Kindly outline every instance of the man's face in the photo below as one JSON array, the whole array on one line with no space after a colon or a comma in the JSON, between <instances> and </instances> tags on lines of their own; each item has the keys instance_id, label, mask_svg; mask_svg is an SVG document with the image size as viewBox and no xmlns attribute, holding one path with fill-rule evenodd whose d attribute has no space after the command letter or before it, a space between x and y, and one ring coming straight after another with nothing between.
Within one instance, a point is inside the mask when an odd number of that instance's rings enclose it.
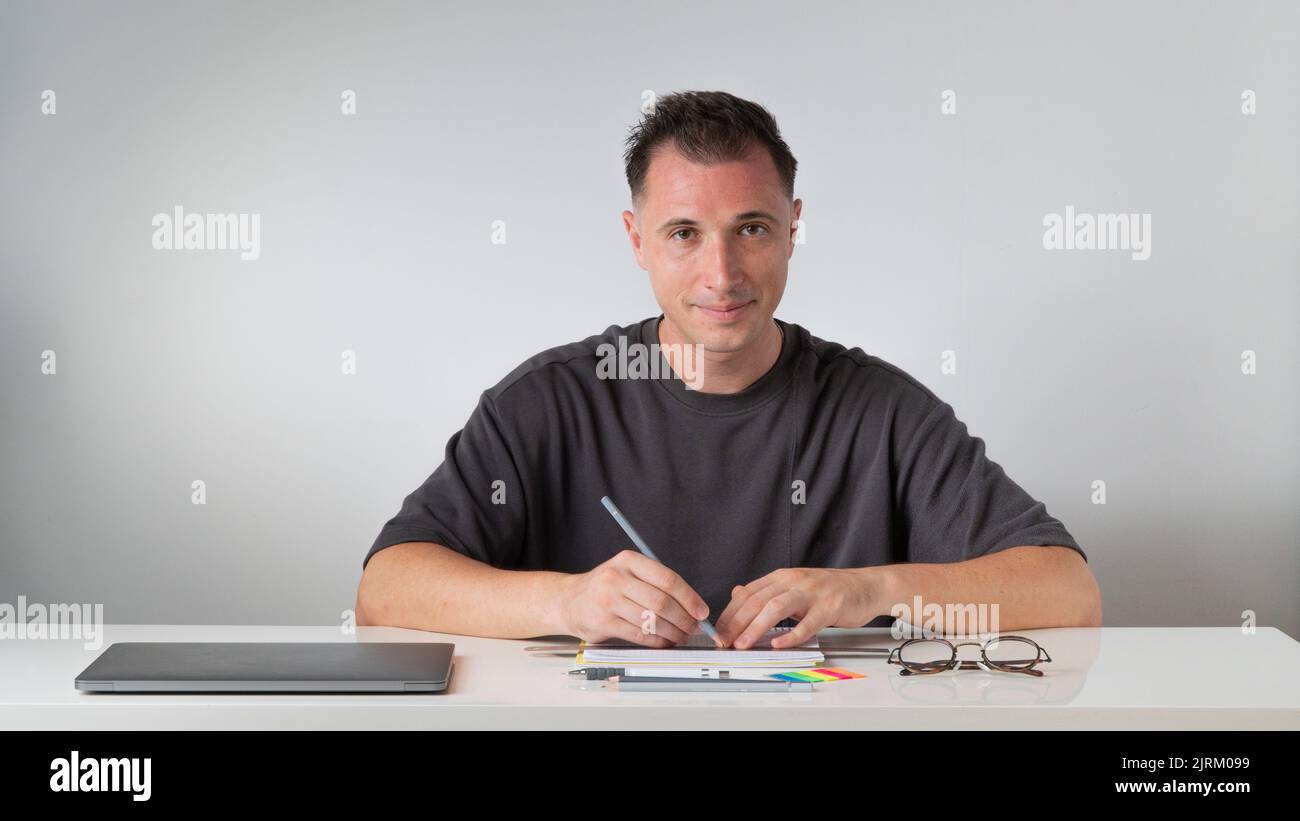
<instances>
[{"instance_id":1,"label":"man's face","mask_svg":"<svg viewBox=\"0 0 1300 821\"><path fill-rule=\"evenodd\" d=\"M668 326L660 334L688 344L702 344L708 352L738 352L757 348L783 295L802 201L788 199L773 161L764 147L753 145L745 159L707 166L688 161L671 144L659 146L651 161L637 212L622 213L639 265L650 274L652 287Z\"/></svg>"}]
</instances>

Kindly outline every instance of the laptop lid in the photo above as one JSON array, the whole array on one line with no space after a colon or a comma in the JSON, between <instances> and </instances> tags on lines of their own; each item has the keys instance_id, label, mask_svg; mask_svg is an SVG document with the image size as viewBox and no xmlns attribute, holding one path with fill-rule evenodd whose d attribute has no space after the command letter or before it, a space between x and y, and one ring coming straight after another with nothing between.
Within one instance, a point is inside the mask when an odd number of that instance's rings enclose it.
<instances>
[{"instance_id":1,"label":"laptop lid","mask_svg":"<svg viewBox=\"0 0 1300 821\"><path fill-rule=\"evenodd\" d=\"M440 692L447 688L452 670L454 644L419 642L265 642L245 643L121 642L112 644L74 680L76 689L89 692L314 692L318 693L371 692L375 693Z\"/></svg>"}]
</instances>

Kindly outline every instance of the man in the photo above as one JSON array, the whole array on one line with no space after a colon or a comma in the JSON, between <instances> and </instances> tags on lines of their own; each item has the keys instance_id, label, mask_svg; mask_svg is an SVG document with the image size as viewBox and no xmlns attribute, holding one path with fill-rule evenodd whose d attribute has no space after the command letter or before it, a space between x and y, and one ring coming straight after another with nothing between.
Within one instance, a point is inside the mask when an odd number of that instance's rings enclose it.
<instances>
[{"instance_id":1,"label":"man","mask_svg":"<svg viewBox=\"0 0 1300 821\"><path fill-rule=\"evenodd\" d=\"M765 108L722 92L687 92L663 97L628 137L626 168L634 209L622 214L637 262L648 272L662 315L542 352L484 393L464 429L449 439L444 462L385 525L367 556L358 593L358 622L463 634L518 638L557 634L666 647L685 641L703 618L714 618L723 646L749 648L774 626L795 623L772 647L797 645L823 627L885 624L897 604L997 605L998 629L1101 625L1100 595L1082 549L1059 522L1004 473L946 404L911 376L874 356L817 338L800 326L773 318L785 288L802 202L793 196L796 161ZM599 500L608 494L654 550L659 562L638 553ZM656 368L610 367L611 351L646 350Z\"/></svg>"}]
</instances>

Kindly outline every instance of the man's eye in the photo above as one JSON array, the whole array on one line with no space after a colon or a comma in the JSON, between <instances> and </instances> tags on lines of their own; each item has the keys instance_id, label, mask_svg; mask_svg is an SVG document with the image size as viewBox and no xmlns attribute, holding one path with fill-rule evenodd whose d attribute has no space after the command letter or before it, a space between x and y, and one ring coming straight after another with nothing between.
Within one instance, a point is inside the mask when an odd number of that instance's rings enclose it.
<instances>
[{"instance_id":1,"label":"man's eye","mask_svg":"<svg viewBox=\"0 0 1300 821\"><path fill-rule=\"evenodd\" d=\"M752 228L758 231L747 234L750 236L761 236L767 233L768 229L763 224L748 224L742 228L742 231ZM692 228L682 228L672 233L669 238L677 239L682 233L694 233ZM682 239L687 239L690 237L686 237Z\"/></svg>"}]
</instances>

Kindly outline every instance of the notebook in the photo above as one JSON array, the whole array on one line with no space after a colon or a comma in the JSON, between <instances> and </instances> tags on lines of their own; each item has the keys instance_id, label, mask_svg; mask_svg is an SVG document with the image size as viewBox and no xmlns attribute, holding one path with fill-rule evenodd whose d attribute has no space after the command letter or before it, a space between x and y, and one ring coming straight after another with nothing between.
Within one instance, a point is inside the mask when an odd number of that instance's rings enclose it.
<instances>
[{"instance_id":1,"label":"notebook","mask_svg":"<svg viewBox=\"0 0 1300 821\"><path fill-rule=\"evenodd\" d=\"M576 665L601 665L626 664L649 665L701 665L776 667L806 667L820 664L825 661L816 635L800 646L773 650L770 645L773 638L789 632L793 627L774 627L747 650L717 649L712 639L701 631L692 635L688 641L670 648L653 648L624 643L608 643L592 644L582 641L575 661Z\"/></svg>"}]
</instances>

